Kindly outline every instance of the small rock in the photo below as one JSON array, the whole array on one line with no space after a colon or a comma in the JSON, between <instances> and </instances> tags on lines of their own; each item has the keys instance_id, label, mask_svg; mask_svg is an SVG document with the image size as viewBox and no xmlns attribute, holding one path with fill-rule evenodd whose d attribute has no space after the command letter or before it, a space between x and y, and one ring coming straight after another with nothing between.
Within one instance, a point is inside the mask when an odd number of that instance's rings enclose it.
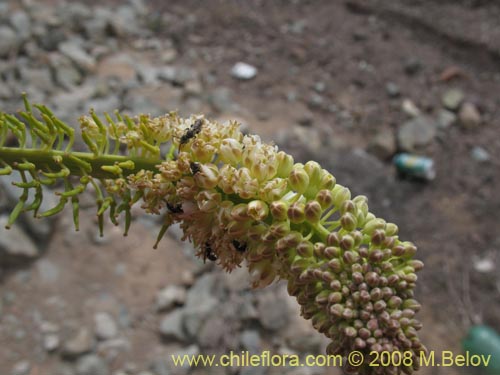
<instances>
[{"instance_id":1,"label":"small rock","mask_svg":"<svg viewBox=\"0 0 500 375\"><path fill-rule=\"evenodd\" d=\"M402 103L402 108L403 112L412 117L416 117L420 116L421 112L419 108L414 104L414 102L409 99L404 99Z\"/></svg>"},{"instance_id":2,"label":"small rock","mask_svg":"<svg viewBox=\"0 0 500 375\"><path fill-rule=\"evenodd\" d=\"M65 342L63 347L62 356L70 358L74 358L91 351L93 344L92 336L88 329L81 327L75 335Z\"/></svg>"},{"instance_id":3,"label":"small rock","mask_svg":"<svg viewBox=\"0 0 500 375\"><path fill-rule=\"evenodd\" d=\"M382 160L386 160L393 156L396 151L396 140L394 135L392 131L388 130L384 130L380 132L373 138L368 147L368 151Z\"/></svg>"},{"instance_id":4,"label":"small rock","mask_svg":"<svg viewBox=\"0 0 500 375\"><path fill-rule=\"evenodd\" d=\"M314 83L314 90L319 93L323 93L326 89L326 83L322 81L321 81Z\"/></svg>"},{"instance_id":5,"label":"small rock","mask_svg":"<svg viewBox=\"0 0 500 375\"><path fill-rule=\"evenodd\" d=\"M476 161L481 163L488 162L490 159L490 155L484 148L477 146L471 150L471 157Z\"/></svg>"},{"instance_id":6,"label":"small rock","mask_svg":"<svg viewBox=\"0 0 500 375\"><path fill-rule=\"evenodd\" d=\"M40 323L40 331L45 334L53 334L58 332L59 330L59 326L53 323L46 321L44 321Z\"/></svg>"},{"instance_id":7,"label":"small rock","mask_svg":"<svg viewBox=\"0 0 500 375\"><path fill-rule=\"evenodd\" d=\"M249 80L254 78L257 74L257 68L249 64L242 62L238 62L232 67L231 71L231 75L236 78L242 80Z\"/></svg>"},{"instance_id":8,"label":"small rock","mask_svg":"<svg viewBox=\"0 0 500 375\"><path fill-rule=\"evenodd\" d=\"M177 369L170 361L164 358L160 358L155 360L154 360L149 367L154 375L173 375L172 370L171 372L171 367ZM181 371L185 371L182 368Z\"/></svg>"},{"instance_id":9,"label":"small rock","mask_svg":"<svg viewBox=\"0 0 500 375\"><path fill-rule=\"evenodd\" d=\"M436 127L434 122L431 118L424 116L420 116L416 118L406 122L399 128L397 136L398 145L401 150L408 151L413 151L418 148L428 145L434 138L436 134Z\"/></svg>"},{"instance_id":10,"label":"small rock","mask_svg":"<svg viewBox=\"0 0 500 375\"><path fill-rule=\"evenodd\" d=\"M16 33L9 27L5 26L0 26L0 58L6 57L10 54L14 53L17 49L17 45L18 41Z\"/></svg>"},{"instance_id":11,"label":"small rock","mask_svg":"<svg viewBox=\"0 0 500 375\"><path fill-rule=\"evenodd\" d=\"M36 263L36 267L40 278L41 283L54 283L58 281L60 271L58 267L54 263L47 259L41 259Z\"/></svg>"},{"instance_id":12,"label":"small rock","mask_svg":"<svg viewBox=\"0 0 500 375\"><path fill-rule=\"evenodd\" d=\"M60 344L60 340L58 335L56 334L48 334L44 336L43 341L43 345L44 349L48 352L52 352L56 350L59 346Z\"/></svg>"},{"instance_id":13,"label":"small rock","mask_svg":"<svg viewBox=\"0 0 500 375\"><path fill-rule=\"evenodd\" d=\"M465 97L465 95L461 90L457 89L450 89L443 94L442 99L442 103L445 108L451 111L457 111L462 103Z\"/></svg>"},{"instance_id":14,"label":"small rock","mask_svg":"<svg viewBox=\"0 0 500 375\"><path fill-rule=\"evenodd\" d=\"M31 21L28 15L24 10L18 10L13 12L10 16L10 22L13 27L17 33L18 36L24 41L30 37L31 33Z\"/></svg>"},{"instance_id":15,"label":"small rock","mask_svg":"<svg viewBox=\"0 0 500 375\"><path fill-rule=\"evenodd\" d=\"M474 262L474 268L477 272L482 273L489 273L495 270L495 263L490 259L485 258L481 259L476 259Z\"/></svg>"},{"instance_id":16,"label":"small rock","mask_svg":"<svg viewBox=\"0 0 500 375\"><path fill-rule=\"evenodd\" d=\"M235 109L236 105L231 98L231 92L229 88L225 87L217 87L214 91L210 93L208 100L213 109L218 112L222 113L231 112Z\"/></svg>"},{"instance_id":17,"label":"small rock","mask_svg":"<svg viewBox=\"0 0 500 375\"><path fill-rule=\"evenodd\" d=\"M91 72L95 70L96 66L96 62L94 58L85 51L77 40L69 40L59 44L59 51L64 55L70 59L82 70L87 72Z\"/></svg>"},{"instance_id":18,"label":"small rock","mask_svg":"<svg viewBox=\"0 0 500 375\"><path fill-rule=\"evenodd\" d=\"M404 70L407 75L414 75L419 72L422 68L422 64L420 60L418 58L414 57L409 57L404 63Z\"/></svg>"},{"instance_id":19,"label":"small rock","mask_svg":"<svg viewBox=\"0 0 500 375\"><path fill-rule=\"evenodd\" d=\"M95 333L97 338L101 340L107 340L113 338L118 334L118 330L115 322L112 316L107 313L102 312L94 314L95 329Z\"/></svg>"},{"instance_id":20,"label":"small rock","mask_svg":"<svg viewBox=\"0 0 500 375\"><path fill-rule=\"evenodd\" d=\"M200 329L197 335L197 341L201 347L206 348L219 348L224 346L224 338L228 332L227 321L219 314L213 314L206 320Z\"/></svg>"},{"instance_id":21,"label":"small rock","mask_svg":"<svg viewBox=\"0 0 500 375\"><path fill-rule=\"evenodd\" d=\"M93 354L89 354L82 357L78 360L75 367L77 375L109 375L109 370L107 364L98 356Z\"/></svg>"},{"instance_id":22,"label":"small rock","mask_svg":"<svg viewBox=\"0 0 500 375\"><path fill-rule=\"evenodd\" d=\"M456 122L457 117L453 112L443 109L441 109L438 113L436 118L437 126L441 129L445 129L449 127Z\"/></svg>"},{"instance_id":23,"label":"small rock","mask_svg":"<svg viewBox=\"0 0 500 375\"><path fill-rule=\"evenodd\" d=\"M175 49L171 48L168 48L162 52L160 58L163 63L168 64L172 63L177 57L177 52Z\"/></svg>"},{"instance_id":24,"label":"small rock","mask_svg":"<svg viewBox=\"0 0 500 375\"><path fill-rule=\"evenodd\" d=\"M38 250L32 241L16 222L14 223L9 230L4 229L8 222L8 215L0 215L0 226L2 234L0 237L0 265L16 264L35 259L39 254Z\"/></svg>"},{"instance_id":25,"label":"small rock","mask_svg":"<svg viewBox=\"0 0 500 375\"><path fill-rule=\"evenodd\" d=\"M198 79L198 73L194 69L183 66L165 66L158 70L158 78L174 85L175 86L185 86L187 82L191 80Z\"/></svg>"},{"instance_id":26,"label":"small rock","mask_svg":"<svg viewBox=\"0 0 500 375\"><path fill-rule=\"evenodd\" d=\"M203 92L203 87L201 81L198 79L191 79L185 83L185 91L186 95L190 95L197 96L201 95Z\"/></svg>"},{"instance_id":27,"label":"small rock","mask_svg":"<svg viewBox=\"0 0 500 375\"><path fill-rule=\"evenodd\" d=\"M102 79L108 79L113 78L126 83L134 81L137 79L136 64L133 59L130 55L123 53L117 53L119 54L112 55L105 58L99 62L97 70L97 75Z\"/></svg>"},{"instance_id":28,"label":"small rock","mask_svg":"<svg viewBox=\"0 0 500 375\"><path fill-rule=\"evenodd\" d=\"M481 124L481 115L475 105L467 102L462 105L458 115L460 123L464 128L471 129L475 128Z\"/></svg>"},{"instance_id":29,"label":"small rock","mask_svg":"<svg viewBox=\"0 0 500 375\"><path fill-rule=\"evenodd\" d=\"M172 339L180 341L185 341L187 338L186 334L183 329L184 310L180 309L176 309L164 317L160 324L159 330L163 338L167 340L171 340Z\"/></svg>"},{"instance_id":30,"label":"small rock","mask_svg":"<svg viewBox=\"0 0 500 375\"><path fill-rule=\"evenodd\" d=\"M287 301L284 299L274 291L269 290L264 292L257 297L257 310L259 314L259 320L263 327L270 330L275 331L280 329L287 325L289 318L287 311L288 311Z\"/></svg>"},{"instance_id":31,"label":"small rock","mask_svg":"<svg viewBox=\"0 0 500 375\"><path fill-rule=\"evenodd\" d=\"M388 82L385 87L387 95L391 98L396 98L400 96L400 90L398 85L393 82Z\"/></svg>"},{"instance_id":32,"label":"small rock","mask_svg":"<svg viewBox=\"0 0 500 375\"><path fill-rule=\"evenodd\" d=\"M74 86L80 84L82 80L82 75L68 57L56 53L52 53L50 57L50 65L52 69L55 79L56 83L66 89L70 89Z\"/></svg>"},{"instance_id":33,"label":"small rock","mask_svg":"<svg viewBox=\"0 0 500 375\"><path fill-rule=\"evenodd\" d=\"M25 360L24 360L15 364L13 368L12 369L12 375L29 375L31 369L31 365L29 361Z\"/></svg>"},{"instance_id":34,"label":"small rock","mask_svg":"<svg viewBox=\"0 0 500 375\"><path fill-rule=\"evenodd\" d=\"M185 303L187 294L185 288L178 286L170 285L158 292L156 296L156 311L165 311L172 308L176 305L182 305Z\"/></svg>"},{"instance_id":35,"label":"small rock","mask_svg":"<svg viewBox=\"0 0 500 375\"><path fill-rule=\"evenodd\" d=\"M241 333L240 339L241 347L245 350L249 352L251 354L256 354L260 351L261 347L261 340L259 332L255 330L246 330Z\"/></svg>"}]
</instances>

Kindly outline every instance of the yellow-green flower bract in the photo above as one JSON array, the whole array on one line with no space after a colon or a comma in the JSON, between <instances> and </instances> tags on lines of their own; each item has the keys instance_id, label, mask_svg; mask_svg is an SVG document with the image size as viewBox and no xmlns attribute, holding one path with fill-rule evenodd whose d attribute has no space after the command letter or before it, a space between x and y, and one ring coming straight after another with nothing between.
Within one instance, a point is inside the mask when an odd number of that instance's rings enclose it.
<instances>
[{"instance_id":1,"label":"yellow-green flower bract","mask_svg":"<svg viewBox=\"0 0 500 375\"><path fill-rule=\"evenodd\" d=\"M133 118L117 116L115 121L108 114L104 123L93 113L80 119L82 137L89 150L89 154L72 152L71 146L59 152L63 142L55 143L60 136L68 138L70 131L61 125L54 134L55 121L44 106L45 122L33 122L31 108L27 108L28 126L47 130L49 136L40 136L38 131L30 131L35 140L31 149L39 150L44 162L27 152L24 141L18 151L9 153L0 141L0 157L6 174L18 169L26 185L31 180L40 181L39 172L51 173L51 180L63 179L66 183L58 212L70 197L76 197L90 183L99 188L94 179L101 180L104 191L98 190L98 216L108 211L114 223L119 212L126 212L126 229L130 222L130 205L140 201L147 213L165 215L158 241L172 223L179 222L185 238L193 243L200 258L213 260L229 271L244 264L248 266L253 287L264 287L277 279L287 280L289 293L297 298L303 317L311 320L314 327L332 340L327 353L347 356L353 349L365 353L365 363L349 372L363 374L387 374L410 373L417 369L419 352L426 350L416 335L422 324L414 317L420 306L414 299L416 272L423 267L422 262L413 259L417 247L399 239L397 226L377 217L369 211L366 196L352 197L349 189L337 183L335 177L314 161L304 164L294 163L293 158L273 145L264 143L255 135L244 135L236 122L223 125L200 116L183 119L172 113L154 118L144 115ZM412 365L368 367L372 351L411 352ZM19 138L25 135L23 126L3 115L0 122L0 138L10 132ZM67 173L81 175L85 180L74 190ZM20 162L28 168L31 177L27 179ZM128 148L127 158L119 154L122 147ZM23 210L25 199L17 211Z\"/></svg>"}]
</instances>

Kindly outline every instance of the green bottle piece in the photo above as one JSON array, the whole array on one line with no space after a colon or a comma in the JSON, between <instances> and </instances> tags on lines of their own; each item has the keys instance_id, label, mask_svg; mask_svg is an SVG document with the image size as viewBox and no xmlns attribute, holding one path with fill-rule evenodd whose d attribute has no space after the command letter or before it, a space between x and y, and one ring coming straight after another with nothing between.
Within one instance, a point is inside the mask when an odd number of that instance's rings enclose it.
<instances>
[{"instance_id":1,"label":"green bottle piece","mask_svg":"<svg viewBox=\"0 0 500 375\"><path fill-rule=\"evenodd\" d=\"M486 356L491 355L488 365L485 366L484 373L491 375L500 375L500 336L493 328L483 325L476 325L471 327L467 336L463 341L463 349L471 354L469 355L481 355Z\"/></svg>"}]
</instances>

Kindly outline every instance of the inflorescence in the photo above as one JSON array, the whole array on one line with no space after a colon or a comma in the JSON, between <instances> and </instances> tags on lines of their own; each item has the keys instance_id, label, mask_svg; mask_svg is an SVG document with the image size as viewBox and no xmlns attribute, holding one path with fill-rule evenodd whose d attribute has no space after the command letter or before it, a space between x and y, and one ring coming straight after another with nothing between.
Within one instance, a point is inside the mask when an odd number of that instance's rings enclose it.
<instances>
[{"instance_id":1,"label":"inflorescence","mask_svg":"<svg viewBox=\"0 0 500 375\"><path fill-rule=\"evenodd\" d=\"M426 350L416 334L422 325L414 316L421 307L414 297L416 274L424 265L413 258L417 249L413 244L399 240L397 226L369 213L366 196L352 197L348 188L336 183L336 178L313 160L305 164L295 163L292 157L273 145L263 143L257 135L244 135L236 122L223 125L200 116L183 119L173 112L160 117L108 115L102 121L94 112L80 118L80 134L88 152L74 152L75 130L61 121L46 106L36 105L37 114L25 98L25 110L18 116L0 113L0 175L19 173L21 181L14 183L23 191L9 219L10 226L22 211L33 211L39 218L59 213L68 204L72 207L75 226L78 230L79 197L90 184L96 190L97 214L102 233L105 213L117 226L119 214L124 213L126 234L131 221L131 206L138 202L146 212L164 217L155 248L171 223L179 222L185 238L193 243L200 258L216 262L229 271L245 262L248 266L253 287L263 287L280 278L287 280L289 293L297 298L303 317L311 320L314 327L331 339L327 353L346 356L355 349L366 355L362 366L345 370L360 374L387 374L412 373L417 368L419 352ZM368 367L370 352L410 352L413 357L411 366ZM63 181L63 190L56 193L61 198L55 208L39 213L45 186ZM4 147L12 136L17 142L16 147Z\"/></svg>"}]
</instances>

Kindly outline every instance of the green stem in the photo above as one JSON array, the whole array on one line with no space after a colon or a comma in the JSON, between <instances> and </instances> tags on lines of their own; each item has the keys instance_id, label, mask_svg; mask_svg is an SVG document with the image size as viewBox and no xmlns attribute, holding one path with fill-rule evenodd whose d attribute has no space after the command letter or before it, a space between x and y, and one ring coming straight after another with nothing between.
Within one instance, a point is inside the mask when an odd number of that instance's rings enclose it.
<instances>
[{"instance_id":1,"label":"green stem","mask_svg":"<svg viewBox=\"0 0 500 375\"><path fill-rule=\"evenodd\" d=\"M37 170L52 171L57 171L61 170L61 163L70 170L70 175L77 175L81 176L85 174L82 165L81 161L90 165L91 171L87 174L95 178L116 179L115 175L109 172L104 171L101 167L106 166L111 166L121 162L134 161L134 169L123 169L123 176L136 173L142 169L147 170L158 171L157 165L161 163L161 160L118 155L102 155L96 156L92 153L78 152L69 152L58 150L43 150L33 149L0 147L0 160L4 161L7 165L14 166L14 163L21 163L27 161L34 164ZM56 162L57 158L62 158L60 163Z\"/></svg>"}]
</instances>

